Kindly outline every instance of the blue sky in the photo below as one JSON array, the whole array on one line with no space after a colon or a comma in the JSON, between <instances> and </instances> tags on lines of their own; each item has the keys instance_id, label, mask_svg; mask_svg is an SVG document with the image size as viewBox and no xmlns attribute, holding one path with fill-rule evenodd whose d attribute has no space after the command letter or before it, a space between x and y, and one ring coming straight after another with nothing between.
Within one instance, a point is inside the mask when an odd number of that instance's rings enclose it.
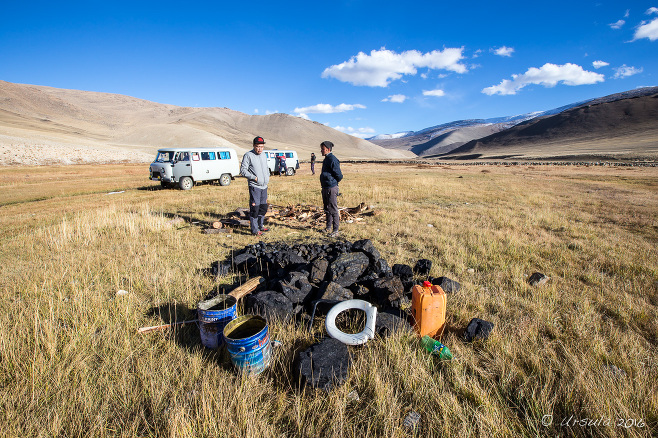
<instances>
[{"instance_id":1,"label":"blue sky","mask_svg":"<svg viewBox=\"0 0 658 438\"><path fill-rule=\"evenodd\" d=\"M443 1L390 2L386 1L264 2L215 1L159 2L122 1L42 2L4 0L0 20L0 79L10 82L122 94L173 105L201 107L226 107L249 114L285 113L307 118L360 137L420 129L455 120L504 116L550 109L574 102L644 86L658 86L658 1L597 1L581 0L541 2Z\"/></svg>"}]
</instances>

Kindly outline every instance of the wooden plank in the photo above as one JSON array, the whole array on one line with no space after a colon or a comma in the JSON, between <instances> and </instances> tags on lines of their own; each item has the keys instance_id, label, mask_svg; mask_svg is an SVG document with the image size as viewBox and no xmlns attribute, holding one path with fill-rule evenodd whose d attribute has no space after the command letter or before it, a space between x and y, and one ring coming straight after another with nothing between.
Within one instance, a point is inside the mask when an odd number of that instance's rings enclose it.
<instances>
[{"instance_id":1,"label":"wooden plank","mask_svg":"<svg viewBox=\"0 0 658 438\"><path fill-rule=\"evenodd\" d=\"M259 276L251 279L234 289L229 294L238 300L241 298L257 289L261 284L265 283L265 279L261 276ZM196 320L189 320L187 321L183 321L160 325L156 326L142 327L137 330L137 334L141 334L153 331L166 329L186 324L199 322Z\"/></svg>"},{"instance_id":2,"label":"wooden plank","mask_svg":"<svg viewBox=\"0 0 658 438\"><path fill-rule=\"evenodd\" d=\"M243 284L236 288L228 294L234 297L238 300L248 294L252 292L262 284L265 283L265 279L261 276L257 276L249 280Z\"/></svg>"}]
</instances>

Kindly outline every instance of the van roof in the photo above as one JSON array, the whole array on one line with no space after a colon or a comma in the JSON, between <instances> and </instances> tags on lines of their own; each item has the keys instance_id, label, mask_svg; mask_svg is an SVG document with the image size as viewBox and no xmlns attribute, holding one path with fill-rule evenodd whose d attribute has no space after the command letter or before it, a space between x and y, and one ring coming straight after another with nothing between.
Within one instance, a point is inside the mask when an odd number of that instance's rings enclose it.
<instances>
[{"instance_id":1,"label":"van roof","mask_svg":"<svg viewBox=\"0 0 658 438\"><path fill-rule=\"evenodd\" d=\"M185 148L162 148L158 149L158 152L177 152L181 151L185 152L185 151L189 152L196 151L231 151L235 152L234 148L220 147L189 147Z\"/></svg>"}]
</instances>

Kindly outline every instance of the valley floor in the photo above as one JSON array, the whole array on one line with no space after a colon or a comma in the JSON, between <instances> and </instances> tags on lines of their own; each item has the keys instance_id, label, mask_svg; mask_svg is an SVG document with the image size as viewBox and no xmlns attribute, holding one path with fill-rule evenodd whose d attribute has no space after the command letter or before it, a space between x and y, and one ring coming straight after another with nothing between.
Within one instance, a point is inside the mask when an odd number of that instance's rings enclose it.
<instances>
[{"instance_id":1,"label":"valley floor","mask_svg":"<svg viewBox=\"0 0 658 438\"><path fill-rule=\"evenodd\" d=\"M404 437L411 435L402 422L411 411L421 414L416 436L506 437L510 436L649 437L658 434L658 208L658 167L393 165L344 163L339 206L353 207L364 201L378 213L362 221L341 224L341 240L371 239L388 263L414 264L421 257L432 261L431 276L446 276L462 284L460 292L448 296L447 331L442 340L456 356L451 362L440 362L425 353L412 333L403 333L350 348L353 360L346 383L329 392L300 389L292 364L297 354L325 335L321 317L309 332L307 324L270 321L271 338L281 341L271 368L259 376L237 376L224 355L203 349L196 324L176 330L139 335L136 328L192 317L196 304L211 292L225 291L242 279L233 274L215 278L204 273L214 263L259 240L240 228L229 234L203 234L202 226L247 204L246 180L239 178L226 187L203 185L188 191L165 189L148 180L148 164L43 166L5 166L0 174L0 413L0 428L6 436L109 436ZM321 204L319 180L304 163L296 177L272 177L268 200L274 205ZM264 242L325 242L319 226L294 226L283 221L271 221ZM461 333L474 316L495 323L487 342L466 343ZM543 286L531 286L526 279L535 271L551 277Z\"/></svg>"}]
</instances>

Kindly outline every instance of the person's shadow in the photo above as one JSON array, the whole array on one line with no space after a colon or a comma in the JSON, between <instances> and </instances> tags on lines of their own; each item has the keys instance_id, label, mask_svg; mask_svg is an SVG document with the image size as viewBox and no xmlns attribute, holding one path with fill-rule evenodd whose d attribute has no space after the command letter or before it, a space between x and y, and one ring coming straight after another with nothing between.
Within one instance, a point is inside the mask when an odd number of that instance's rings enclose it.
<instances>
[{"instance_id":1,"label":"person's shadow","mask_svg":"<svg viewBox=\"0 0 658 438\"><path fill-rule=\"evenodd\" d=\"M201 355L204 359L215 362L227 370L232 368L230 357L224 346L217 350L208 349L202 344L200 335L199 324L196 320L197 316L196 309L192 309L185 305L173 302L152 307L145 315L153 318L153 316L158 317L162 320L161 324L169 324L186 321L192 321L185 324L179 325L164 329L169 337L178 345L191 354ZM144 336L148 336L148 331Z\"/></svg>"},{"instance_id":2,"label":"person's shadow","mask_svg":"<svg viewBox=\"0 0 658 438\"><path fill-rule=\"evenodd\" d=\"M147 186L137 187L136 190L145 191L152 191L167 190L171 189L168 187L164 187L160 185L150 185L152 186Z\"/></svg>"},{"instance_id":3,"label":"person's shadow","mask_svg":"<svg viewBox=\"0 0 658 438\"><path fill-rule=\"evenodd\" d=\"M193 321L197 319L196 309L191 309L186 305L174 302L152 307L146 314L147 317L157 317L161 320L160 325L179 323L185 321ZM185 324L175 325L170 328L162 329L169 333L177 344L188 350L197 350L202 346L199 333L198 322L190 322Z\"/></svg>"},{"instance_id":4,"label":"person's shadow","mask_svg":"<svg viewBox=\"0 0 658 438\"><path fill-rule=\"evenodd\" d=\"M192 321L185 324L177 325L162 330L169 334L174 342L189 352L194 353L200 353L205 357L209 358L214 357L221 365L230 367L230 359L224 348L217 350L208 349L203 346L200 335L199 322L197 321L197 310L186 305L176 302L171 302L152 307L146 312L145 316L159 318L161 322L152 325L161 325L179 323L187 321ZM209 300L220 294L227 294L245 281L243 277L237 277L232 284L219 285L209 291L201 301ZM239 301L238 306L239 313L243 311L243 303Z\"/></svg>"}]
</instances>

